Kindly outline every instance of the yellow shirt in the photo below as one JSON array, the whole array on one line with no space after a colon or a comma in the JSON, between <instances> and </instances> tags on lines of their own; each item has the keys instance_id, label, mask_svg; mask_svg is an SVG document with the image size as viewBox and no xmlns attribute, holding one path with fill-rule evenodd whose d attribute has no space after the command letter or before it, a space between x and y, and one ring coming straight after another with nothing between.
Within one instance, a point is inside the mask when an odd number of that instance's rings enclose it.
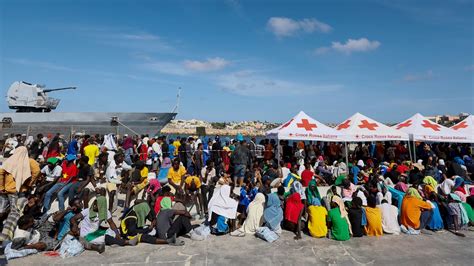
<instances>
[{"instance_id":1,"label":"yellow shirt","mask_svg":"<svg viewBox=\"0 0 474 266\"><path fill-rule=\"evenodd\" d=\"M366 230L367 236L382 236L383 234L382 221L382 215L381 210L380 208L376 208L366 207L365 210L367 219L367 223Z\"/></svg>"},{"instance_id":2,"label":"yellow shirt","mask_svg":"<svg viewBox=\"0 0 474 266\"><path fill-rule=\"evenodd\" d=\"M195 184L198 189L201 187L201 182L199 178L200 177L194 176L189 176L185 179L185 183L188 187L189 186L192 184L193 180Z\"/></svg>"},{"instance_id":3,"label":"yellow shirt","mask_svg":"<svg viewBox=\"0 0 474 266\"><path fill-rule=\"evenodd\" d=\"M149 171L147 167L144 167L140 172L140 176L143 178L147 178L148 176Z\"/></svg>"},{"instance_id":4,"label":"yellow shirt","mask_svg":"<svg viewBox=\"0 0 474 266\"><path fill-rule=\"evenodd\" d=\"M180 166L178 170L176 172L173 167L170 168L168 172L168 179L172 179L170 180L177 185L181 184L182 176L184 176L186 173L186 169L183 167L185 166Z\"/></svg>"},{"instance_id":5,"label":"yellow shirt","mask_svg":"<svg viewBox=\"0 0 474 266\"><path fill-rule=\"evenodd\" d=\"M176 140L177 141L174 141L172 145L175 147L174 155L177 156L178 154L178 150L181 145L181 144L180 142Z\"/></svg>"},{"instance_id":6,"label":"yellow shirt","mask_svg":"<svg viewBox=\"0 0 474 266\"><path fill-rule=\"evenodd\" d=\"M89 146L84 147L84 155L88 157L89 159L88 164L92 166L94 165L95 161L97 156L99 156L99 150L98 146L94 144L87 145Z\"/></svg>"},{"instance_id":7,"label":"yellow shirt","mask_svg":"<svg viewBox=\"0 0 474 266\"><path fill-rule=\"evenodd\" d=\"M326 222L326 218L328 214L328 213L325 207L319 206L310 206L308 207L309 217L308 228L311 235L311 236L319 238L324 237L326 236L328 231Z\"/></svg>"},{"instance_id":8,"label":"yellow shirt","mask_svg":"<svg viewBox=\"0 0 474 266\"><path fill-rule=\"evenodd\" d=\"M0 168L0 190L4 190L8 193L12 194L17 192L16 189L16 183L15 179L12 174L8 173L4 169ZM40 173L40 168L38 163L34 160L30 158L29 159L29 160L31 175L23 184L25 186L31 187L36 181ZM27 191L24 187L21 192Z\"/></svg>"}]
</instances>

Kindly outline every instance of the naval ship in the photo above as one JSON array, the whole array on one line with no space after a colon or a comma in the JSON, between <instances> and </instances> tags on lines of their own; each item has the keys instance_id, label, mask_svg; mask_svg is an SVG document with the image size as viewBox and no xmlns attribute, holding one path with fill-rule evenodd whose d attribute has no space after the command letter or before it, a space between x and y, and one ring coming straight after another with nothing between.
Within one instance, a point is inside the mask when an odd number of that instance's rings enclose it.
<instances>
[{"instance_id":1,"label":"naval ship","mask_svg":"<svg viewBox=\"0 0 474 266\"><path fill-rule=\"evenodd\" d=\"M138 135L145 134L154 135L158 134L163 127L176 117L179 104L180 90L178 88L178 96L176 105L171 113L144 113L122 112L76 112L70 113L64 112L51 112L59 106L60 100L56 98L49 97L47 93L56 91L67 90L75 90L77 87L70 87L51 89L46 89L45 85L34 84L23 81L16 81L9 88L6 98L9 108L16 111L11 113L0 113L1 124L0 125L0 134L25 134L28 136L34 136L40 133L46 136L50 135L54 135L58 133L67 136L72 136L78 133L87 134L107 134L111 133L119 135L127 134Z\"/></svg>"}]
</instances>

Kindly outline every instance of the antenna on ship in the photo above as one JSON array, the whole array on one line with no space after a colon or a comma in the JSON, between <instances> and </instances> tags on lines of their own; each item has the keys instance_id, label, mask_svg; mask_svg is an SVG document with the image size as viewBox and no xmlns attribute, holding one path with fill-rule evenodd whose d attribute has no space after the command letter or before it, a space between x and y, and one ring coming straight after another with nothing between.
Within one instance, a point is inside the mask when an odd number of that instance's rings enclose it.
<instances>
[{"instance_id":1,"label":"antenna on ship","mask_svg":"<svg viewBox=\"0 0 474 266\"><path fill-rule=\"evenodd\" d=\"M181 87L179 87L178 90L177 97L177 101L175 106L172 111L172 113L177 113L178 111L180 101Z\"/></svg>"}]
</instances>

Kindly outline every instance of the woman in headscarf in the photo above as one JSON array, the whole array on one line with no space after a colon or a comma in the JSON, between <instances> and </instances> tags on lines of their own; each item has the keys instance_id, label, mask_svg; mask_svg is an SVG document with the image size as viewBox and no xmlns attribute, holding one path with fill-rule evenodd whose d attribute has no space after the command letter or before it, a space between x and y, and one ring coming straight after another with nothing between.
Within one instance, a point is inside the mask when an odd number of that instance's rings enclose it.
<instances>
[{"instance_id":1,"label":"woman in headscarf","mask_svg":"<svg viewBox=\"0 0 474 266\"><path fill-rule=\"evenodd\" d=\"M348 213L352 231L352 236L355 237L361 237L363 236L365 232L365 228L364 228L367 224L367 220L366 216L365 211L362 207L362 199L358 197L356 197L352 199L350 210L349 208Z\"/></svg>"},{"instance_id":2,"label":"woman in headscarf","mask_svg":"<svg viewBox=\"0 0 474 266\"><path fill-rule=\"evenodd\" d=\"M287 198L286 202L284 214L283 227L287 230L294 232L296 235L295 240L301 239L301 231L302 223L301 219L304 208L304 204L301 202L301 198L300 193L294 192Z\"/></svg>"},{"instance_id":3,"label":"woman in headscarf","mask_svg":"<svg viewBox=\"0 0 474 266\"><path fill-rule=\"evenodd\" d=\"M281 223L283 220L283 211L281 207L281 203L279 198L277 194L273 193L272 193L268 195L268 196L263 214L264 221L264 225L268 227L271 230L275 232L280 233L281 229Z\"/></svg>"},{"instance_id":4,"label":"woman in headscarf","mask_svg":"<svg viewBox=\"0 0 474 266\"><path fill-rule=\"evenodd\" d=\"M430 202L433 208L432 211L433 211L433 215L431 220L428 224L427 226L429 229L435 231L444 229L444 225L439 206L438 201L438 197L435 191L431 190L431 186L426 184L425 189L425 197L430 200ZM430 191L426 190L430 189Z\"/></svg>"},{"instance_id":5,"label":"woman in headscarf","mask_svg":"<svg viewBox=\"0 0 474 266\"><path fill-rule=\"evenodd\" d=\"M457 194L451 193L448 198L449 201L448 206L448 213L450 217L448 226L450 229L454 229L456 231L466 229L469 222L469 217L467 213L462 204L461 200Z\"/></svg>"},{"instance_id":6,"label":"woman in headscarf","mask_svg":"<svg viewBox=\"0 0 474 266\"><path fill-rule=\"evenodd\" d=\"M40 173L40 168L38 164L35 160L29 158L26 147L22 146L15 149L12 156L6 159L0 168L0 191L3 191L4 196L0 196L0 216L6 215L6 211L10 210L9 214L5 221L3 229L0 235L0 242L6 240L12 239L17 222L20 217L20 213L19 212L22 206L17 206L26 204L26 198L22 194L19 200L19 193L26 193L33 187Z\"/></svg>"},{"instance_id":7,"label":"woman in headscarf","mask_svg":"<svg viewBox=\"0 0 474 266\"><path fill-rule=\"evenodd\" d=\"M241 228L231 233L232 236L241 236L239 237L245 236L246 233L252 234L256 232L257 228L261 227L263 223L263 215L265 204L265 197L263 193L258 193L253 201L249 205L247 209L247 217L244 222Z\"/></svg>"},{"instance_id":8,"label":"woman in headscarf","mask_svg":"<svg viewBox=\"0 0 474 266\"><path fill-rule=\"evenodd\" d=\"M336 240L341 241L345 241L350 239L350 224L347 211L345 209L344 204L342 200L339 196L333 196L331 203L331 208L328 213L328 228L331 228L331 237Z\"/></svg>"},{"instance_id":9,"label":"woman in headscarf","mask_svg":"<svg viewBox=\"0 0 474 266\"><path fill-rule=\"evenodd\" d=\"M208 204L208 211L209 215L208 220L211 226L218 231L216 233L220 234L224 234L228 232L227 220L236 218L238 203L236 200L230 197L231 193L231 188L228 184L223 184L220 188L216 188L211 199Z\"/></svg>"},{"instance_id":10,"label":"woman in headscarf","mask_svg":"<svg viewBox=\"0 0 474 266\"><path fill-rule=\"evenodd\" d=\"M321 206L321 202L317 197L313 197L309 202L310 206L308 208L308 213L309 217L308 222L308 228L310 235L317 238L321 238L326 236L328 231L326 222L328 213L325 207Z\"/></svg>"},{"instance_id":11,"label":"woman in headscarf","mask_svg":"<svg viewBox=\"0 0 474 266\"><path fill-rule=\"evenodd\" d=\"M429 185L434 189L436 188L438 184L436 180L431 176L427 176L423 179L423 183L427 185Z\"/></svg>"},{"instance_id":12,"label":"woman in headscarf","mask_svg":"<svg viewBox=\"0 0 474 266\"><path fill-rule=\"evenodd\" d=\"M427 202L423 201L423 200L418 191L414 188L409 188L403 200L401 208L401 224L407 229L411 228L416 230L420 230L425 228L430 221L432 217L432 205Z\"/></svg>"},{"instance_id":13,"label":"woman in headscarf","mask_svg":"<svg viewBox=\"0 0 474 266\"><path fill-rule=\"evenodd\" d=\"M314 198L319 199L317 200L321 201L321 198L319 190L317 186L317 181L314 179L312 179L309 183L309 184L305 191L306 193L306 197L308 204L312 204Z\"/></svg>"},{"instance_id":14,"label":"woman in headscarf","mask_svg":"<svg viewBox=\"0 0 474 266\"><path fill-rule=\"evenodd\" d=\"M376 198L373 196L369 196L368 199L368 205L365 209L367 219L367 223L366 228L365 226L367 236L382 236L383 234L382 219L382 213L380 208L377 208L376 203Z\"/></svg>"}]
</instances>

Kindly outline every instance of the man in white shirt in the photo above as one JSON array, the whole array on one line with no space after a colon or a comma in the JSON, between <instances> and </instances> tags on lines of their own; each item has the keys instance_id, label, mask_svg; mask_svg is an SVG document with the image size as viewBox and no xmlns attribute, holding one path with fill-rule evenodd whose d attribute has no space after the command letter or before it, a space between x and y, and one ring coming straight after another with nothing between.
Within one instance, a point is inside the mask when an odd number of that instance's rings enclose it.
<instances>
[{"instance_id":1,"label":"man in white shirt","mask_svg":"<svg viewBox=\"0 0 474 266\"><path fill-rule=\"evenodd\" d=\"M444 195L448 195L452 192L452 188L453 190L455 184L454 179L458 176L452 176L451 178L447 178L439 185L439 189Z\"/></svg>"},{"instance_id":2,"label":"man in white shirt","mask_svg":"<svg viewBox=\"0 0 474 266\"><path fill-rule=\"evenodd\" d=\"M114 154L114 160L110 161L107 167L105 175L107 182L106 186L109 197L109 211L114 212L117 208L118 201L118 197L116 197L117 191L117 184L121 184L122 175L127 171L129 171L133 168L131 166L124 162L124 155L120 153Z\"/></svg>"}]
</instances>

